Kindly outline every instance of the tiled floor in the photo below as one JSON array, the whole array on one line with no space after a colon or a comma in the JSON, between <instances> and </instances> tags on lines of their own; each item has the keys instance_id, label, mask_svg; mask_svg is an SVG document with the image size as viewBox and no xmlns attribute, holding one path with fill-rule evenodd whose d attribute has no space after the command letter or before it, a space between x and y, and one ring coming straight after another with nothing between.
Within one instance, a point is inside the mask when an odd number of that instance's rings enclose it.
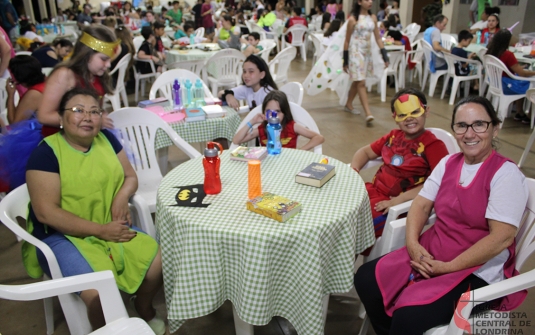
<instances>
[{"instance_id":1,"label":"tiled floor","mask_svg":"<svg viewBox=\"0 0 535 335\"><path fill-rule=\"evenodd\" d=\"M376 119L372 127L366 127L364 118L344 112L342 107L338 105L338 98L334 92L326 91L316 96L305 96L303 105L313 116L326 140L323 146L324 154L349 163L353 154L360 147L371 142L386 133L395 126L391 114L388 103L381 103L379 95L375 92L369 95L371 108ZM45 334L42 302L38 301L34 302L16 302L0 300L0 333L4 335L19 334ZM325 334L357 334L362 321L357 317L359 300L353 289L350 293L331 296ZM33 282L27 276L22 266L20 254L20 247L15 238L4 226L0 226L0 284L17 284ZM231 304L227 303L210 315L189 321L175 334L216 334L221 335L234 334L234 325ZM500 152L515 161L519 160L523 149L531 132L529 127L508 119L499 135ZM438 87L434 98L429 99L431 114L427 122L427 127L437 127L449 130L450 117L453 109L447 102L436 98L441 93ZM296 334L290 324L281 318L274 318L268 325L255 327L255 334L260 335ZM297 58L292 64L289 76L292 81L302 82L310 70L312 64L309 59L306 63ZM535 290L533 290L519 310L527 313L527 321L531 320L532 327L522 327L522 334L535 334L535 314L533 310ZM56 300L56 335L68 334L68 330L59 306ZM535 148L522 170L529 177L535 177ZM184 156L173 148L170 152L171 158L171 166L175 166L183 160ZM156 308L165 313L163 294L159 294ZM369 180L374 171L365 171L361 174L365 180ZM388 89L387 99L393 95L394 89ZM533 268L535 263L532 259L526 266ZM358 108L360 104L356 98L354 105ZM374 334L371 329L368 334Z\"/></svg>"}]
</instances>

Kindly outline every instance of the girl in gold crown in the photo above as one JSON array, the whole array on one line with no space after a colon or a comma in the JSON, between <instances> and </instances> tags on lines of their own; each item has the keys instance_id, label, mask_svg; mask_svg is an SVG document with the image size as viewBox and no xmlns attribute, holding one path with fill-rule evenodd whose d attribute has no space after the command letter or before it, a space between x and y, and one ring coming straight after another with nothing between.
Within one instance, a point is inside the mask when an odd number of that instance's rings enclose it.
<instances>
[{"instance_id":1,"label":"girl in gold crown","mask_svg":"<svg viewBox=\"0 0 535 335\"><path fill-rule=\"evenodd\" d=\"M99 98L99 103L102 107L102 99L104 95L113 92L108 73L112 58L115 54L120 43L110 29L102 26L86 28L76 43L71 59L58 65L47 80L42 99L37 112L37 120L34 119L19 123L11 129L9 135L0 138L0 184L5 183L12 190L25 182L24 177L16 178L17 171L24 171L28 158L33 150L44 137L57 133L60 129L60 119L58 111L60 101L64 94L75 87L80 87L95 90ZM113 128L113 122L104 114L102 124L104 128Z\"/></svg>"}]
</instances>

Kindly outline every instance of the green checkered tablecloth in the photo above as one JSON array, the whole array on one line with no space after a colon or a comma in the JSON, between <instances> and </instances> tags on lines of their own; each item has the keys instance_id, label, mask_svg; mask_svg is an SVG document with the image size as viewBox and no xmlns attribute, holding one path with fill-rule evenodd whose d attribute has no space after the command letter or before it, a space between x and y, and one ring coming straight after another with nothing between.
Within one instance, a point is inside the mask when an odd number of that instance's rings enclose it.
<instances>
[{"instance_id":1,"label":"green checkered tablecloth","mask_svg":"<svg viewBox=\"0 0 535 335\"><path fill-rule=\"evenodd\" d=\"M162 250L164 283L170 331L174 332L188 319L207 315L221 306L225 300L231 300L242 320L252 325L266 325L273 316L282 316L290 321L299 334L323 334L322 299L324 295L349 291L353 284L353 265L355 256L373 244L375 240L369 201L363 180L346 164L331 158L329 163L336 166L336 175L321 188L317 188L295 183L295 174L313 162L319 161L321 156L308 151L284 149L280 156L269 156L262 161L262 191L268 191L302 203L303 211L284 224L247 210L247 162L231 161L228 152L223 152L221 166L222 193L205 197L203 203L211 204L206 208L175 207L176 187L203 183L204 175L201 157L182 164L164 176L158 191L156 220Z\"/></svg>"},{"instance_id":2,"label":"green checkered tablecloth","mask_svg":"<svg viewBox=\"0 0 535 335\"><path fill-rule=\"evenodd\" d=\"M223 107L227 112L227 116L220 118L216 118L206 119L205 121L191 122L182 121L168 124L187 142L190 143L209 141L214 139L223 137L231 141L239 126L241 119L238 113L233 109L227 106ZM164 131L160 129L156 133L155 148L156 150L173 145L170 139Z\"/></svg>"}]
</instances>

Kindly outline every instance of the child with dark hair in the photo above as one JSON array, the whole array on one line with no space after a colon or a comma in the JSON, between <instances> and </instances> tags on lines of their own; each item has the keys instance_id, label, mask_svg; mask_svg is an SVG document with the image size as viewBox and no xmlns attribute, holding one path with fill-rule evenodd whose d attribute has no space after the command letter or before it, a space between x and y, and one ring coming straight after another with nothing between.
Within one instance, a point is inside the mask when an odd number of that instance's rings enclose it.
<instances>
[{"instance_id":1,"label":"child with dark hair","mask_svg":"<svg viewBox=\"0 0 535 335\"><path fill-rule=\"evenodd\" d=\"M165 59L165 49L166 49L163 43L162 38L165 34L165 24L157 21L153 23L153 29L156 41L155 47L156 51L160 54L160 59L161 57L164 61Z\"/></svg>"},{"instance_id":2,"label":"child with dark hair","mask_svg":"<svg viewBox=\"0 0 535 335\"><path fill-rule=\"evenodd\" d=\"M136 67L137 71L143 74L150 73L152 72L150 61L154 62L157 68L156 71L162 73L163 62L161 57L155 49L156 41L156 37L151 27L147 26L141 28L141 34L145 40L141 45L137 53L139 59L145 61L136 61Z\"/></svg>"},{"instance_id":3,"label":"child with dark hair","mask_svg":"<svg viewBox=\"0 0 535 335\"><path fill-rule=\"evenodd\" d=\"M238 100L245 100L251 110L263 102L264 99L269 92L278 88L271 75L267 64L262 58L255 55L249 55L243 63L243 75L242 73L243 84L230 90L220 91L218 95L219 98L226 101L229 106L235 109L239 109L239 104Z\"/></svg>"},{"instance_id":4,"label":"child with dark hair","mask_svg":"<svg viewBox=\"0 0 535 335\"><path fill-rule=\"evenodd\" d=\"M463 30L459 32L458 37L459 43L451 51L452 54L462 58L473 59L477 55L474 53L468 53L465 49L471 42L474 36L467 30ZM459 62L455 62L455 69L456 75L461 76L467 76L471 73L471 69L468 63L457 61Z\"/></svg>"},{"instance_id":5,"label":"child with dark hair","mask_svg":"<svg viewBox=\"0 0 535 335\"><path fill-rule=\"evenodd\" d=\"M247 57L253 54L257 54L264 49L263 48L260 44L259 46L260 38L260 34L257 32L253 32L248 35L247 40L248 45L247 46L243 51L244 55Z\"/></svg>"},{"instance_id":6,"label":"child with dark hair","mask_svg":"<svg viewBox=\"0 0 535 335\"><path fill-rule=\"evenodd\" d=\"M256 138L258 138L261 146L266 146L267 142L267 133L265 128L267 124L266 115L266 111L275 111L281 123L281 139L282 147L297 149L297 139L299 135L310 139L306 144L298 149L305 150L309 150L324 142L324 137L317 133L295 122L292 115L290 106L286 94L281 91L275 90L268 93L262 104L262 113L259 113L252 118L251 121L237 132L233 139L233 144L240 144ZM259 124L258 128L253 126Z\"/></svg>"}]
</instances>

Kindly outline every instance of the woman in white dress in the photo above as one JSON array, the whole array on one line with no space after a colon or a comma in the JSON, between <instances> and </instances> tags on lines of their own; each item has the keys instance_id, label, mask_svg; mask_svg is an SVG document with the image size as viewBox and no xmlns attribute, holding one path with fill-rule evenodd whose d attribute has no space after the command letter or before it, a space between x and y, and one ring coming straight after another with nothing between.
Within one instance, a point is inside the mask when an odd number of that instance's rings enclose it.
<instances>
[{"instance_id":1,"label":"woman in white dress","mask_svg":"<svg viewBox=\"0 0 535 335\"><path fill-rule=\"evenodd\" d=\"M354 114L360 114L359 110L353 108L352 102L358 93L363 108L366 115L366 121L369 125L374 119L369 108L365 83L365 78L373 76L373 64L371 48L371 37L374 33L375 40L381 51L381 54L386 66L388 66L388 57L379 33L376 16L371 14L370 10L374 0L357 0L354 5L351 16L348 21L343 55L344 61L344 71L348 73L352 82L345 107L345 110Z\"/></svg>"}]
</instances>

